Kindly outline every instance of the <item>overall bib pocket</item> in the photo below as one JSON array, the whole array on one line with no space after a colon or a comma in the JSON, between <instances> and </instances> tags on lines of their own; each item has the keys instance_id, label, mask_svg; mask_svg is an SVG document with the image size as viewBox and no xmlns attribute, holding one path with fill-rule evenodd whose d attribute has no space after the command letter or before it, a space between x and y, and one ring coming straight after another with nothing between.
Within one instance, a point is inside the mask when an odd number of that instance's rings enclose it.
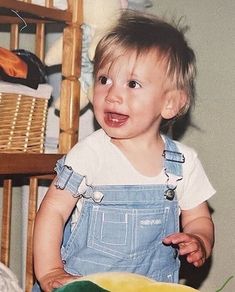
<instances>
[{"instance_id":1,"label":"overall bib pocket","mask_svg":"<svg viewBox=\"0 0 235 292\"><path fill-rule=\"evenodd\" d=\"M110 206L93 206L88 234L88 247L119 258L131 258L143 255L151 249L156 248L157 245L161 244L164 230L168 215L168 208L158 207L153 209L153 206L144 209L140 208L136 209Z\"/></svg>"}]
</instances>

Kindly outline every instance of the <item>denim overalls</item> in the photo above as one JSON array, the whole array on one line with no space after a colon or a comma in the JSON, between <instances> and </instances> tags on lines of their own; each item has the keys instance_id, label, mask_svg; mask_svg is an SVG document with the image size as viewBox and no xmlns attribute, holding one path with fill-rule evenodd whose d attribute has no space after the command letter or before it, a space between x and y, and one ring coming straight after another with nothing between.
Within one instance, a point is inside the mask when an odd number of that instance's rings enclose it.
<instances>
[{"instance_id":1,"label":"denim overalls","mask_svg":"<svg viewBox=\"0 0 235 292\"><path fill-rule=\"evenodd\" d=\"M66 271L74 275L85 275L97 272L114 271L126 271L145 275L158 281L171 282L178 282L179 262L176 249L170 246L166 246L162 243L162 239L169 234L179 231L179 211L177 198L175 194L178 180L182 179L182 165L185 157L177 151L176 144L170 139L165 137L164 165L166 177L166 184L160 185L122 185L88 186L81 195L85 198L80 216L68 240L65 239L61 252ZM76 173L70 168L58 162L57 171L59 178L56 185L59 189L67 188L74 194L79 196L78 189L83 177Z\"/></svg>"},{"instance_id":2,"label":"denim overalls","mask_svg":"<svg viewBox=\"0 0 235 292\"><path fill-rule=\"evenodd\" d=\"M176 144L170 139L165 136L164 166L166 177L166 183L153 185L127 185L85 186L82 195L80 185L84 177L73 171L71 167L64 165L64 158L58 161L56 168L58 179L56 183L57 188L70 190L76 196L82 196L84 200L80 216L71 233L69 224L66 226L61 253L65 270L74 275L85 275L98 272L115 271L125 271L144 275L157 281L168 282L178 282L180 265L177 250L171 246L167 246L162 243L163 238L172 233L179 231L179 208L176 194L177 182L182 179L182 164L184 160L183 154L179 153Z\"/></svg>"}]
</instances>

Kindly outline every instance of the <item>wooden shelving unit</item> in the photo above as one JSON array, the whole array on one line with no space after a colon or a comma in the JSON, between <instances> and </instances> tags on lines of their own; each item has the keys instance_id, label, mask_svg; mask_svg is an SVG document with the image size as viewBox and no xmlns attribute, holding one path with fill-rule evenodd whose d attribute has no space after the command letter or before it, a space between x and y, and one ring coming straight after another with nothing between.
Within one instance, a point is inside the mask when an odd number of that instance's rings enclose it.
<instances>
[{"instance_id":1,"label":"wooden shelving unit","mask_svg":"<svg viewBox=\"0 0 235 292\"><path fill-rule=\"evenodd\" d=\"M74 145L78 139L79 117L79 106L80 86L78 80L80 74L81 38L81 28L83 11L82 0L68 0L68 9L65 11L53 8L51 0L46 0L46 7L31 4L29 0L22 1L12 0L0 0L0 23L8 24L11 26L10 33L10 49L18 49L20 32L19 27L21 20L12 10L16 11L29 25L35 25L35 54L43 61L45 54L45 27L47 23L53 22L64 23L63 38L63 51L62 72L63 80L61 84L60 108L60 130L58 154L30 153L0 153L0 177L3 189L3 207L1 249L1 262L9 266L11 211L12 189L15 179L24 178L29 178L28 232L27 240L26 278L25 283L25 292L30 292L34 281L33 271L32 252L32 237L34 220L37 207L38 181L41 179L52 179L54 176L54 168L56 161Z\"/></svg>"}]
</instances>

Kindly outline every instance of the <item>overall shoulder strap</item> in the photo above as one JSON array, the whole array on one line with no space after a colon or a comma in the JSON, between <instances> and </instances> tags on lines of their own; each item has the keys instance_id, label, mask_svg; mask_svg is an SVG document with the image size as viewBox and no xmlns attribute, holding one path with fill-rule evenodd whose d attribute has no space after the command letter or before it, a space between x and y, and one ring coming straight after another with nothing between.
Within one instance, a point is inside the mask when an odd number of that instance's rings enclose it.
<instances>
[{"instance_id":1,"label":"overall shoulder strap","mask_svg":"<svg viewBox=\"0 0 235 292\"><path fill-rule=\"evenodd\" d=\"M179 152L179 150L175 142L170 138L166 136L164 136L165 142L165 149L163 153L164 161L164 166L167 173L170 173L174 175L182 177L182 165L185 161L185 157L184 157L183 153Z\"/></svg>"}]
</instances>

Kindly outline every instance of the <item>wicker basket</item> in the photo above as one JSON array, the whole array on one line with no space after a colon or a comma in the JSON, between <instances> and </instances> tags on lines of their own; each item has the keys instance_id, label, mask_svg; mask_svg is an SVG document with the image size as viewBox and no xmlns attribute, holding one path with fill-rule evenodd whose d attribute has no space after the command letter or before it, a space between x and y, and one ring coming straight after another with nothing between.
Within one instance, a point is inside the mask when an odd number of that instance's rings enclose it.
<instances>
[{"instance_id":1,"label":"wicker basket","mask_svg":"<svg viewBox=\"0 0 235 292\"><path fill-rule=\"evenodd\" d=\"M0 93L0 152L33 152L42 153L44 150L44 146L45 132L47 112L48 100L43 98L37 98L18 94Z\"/></svg>"}]
</instances>

